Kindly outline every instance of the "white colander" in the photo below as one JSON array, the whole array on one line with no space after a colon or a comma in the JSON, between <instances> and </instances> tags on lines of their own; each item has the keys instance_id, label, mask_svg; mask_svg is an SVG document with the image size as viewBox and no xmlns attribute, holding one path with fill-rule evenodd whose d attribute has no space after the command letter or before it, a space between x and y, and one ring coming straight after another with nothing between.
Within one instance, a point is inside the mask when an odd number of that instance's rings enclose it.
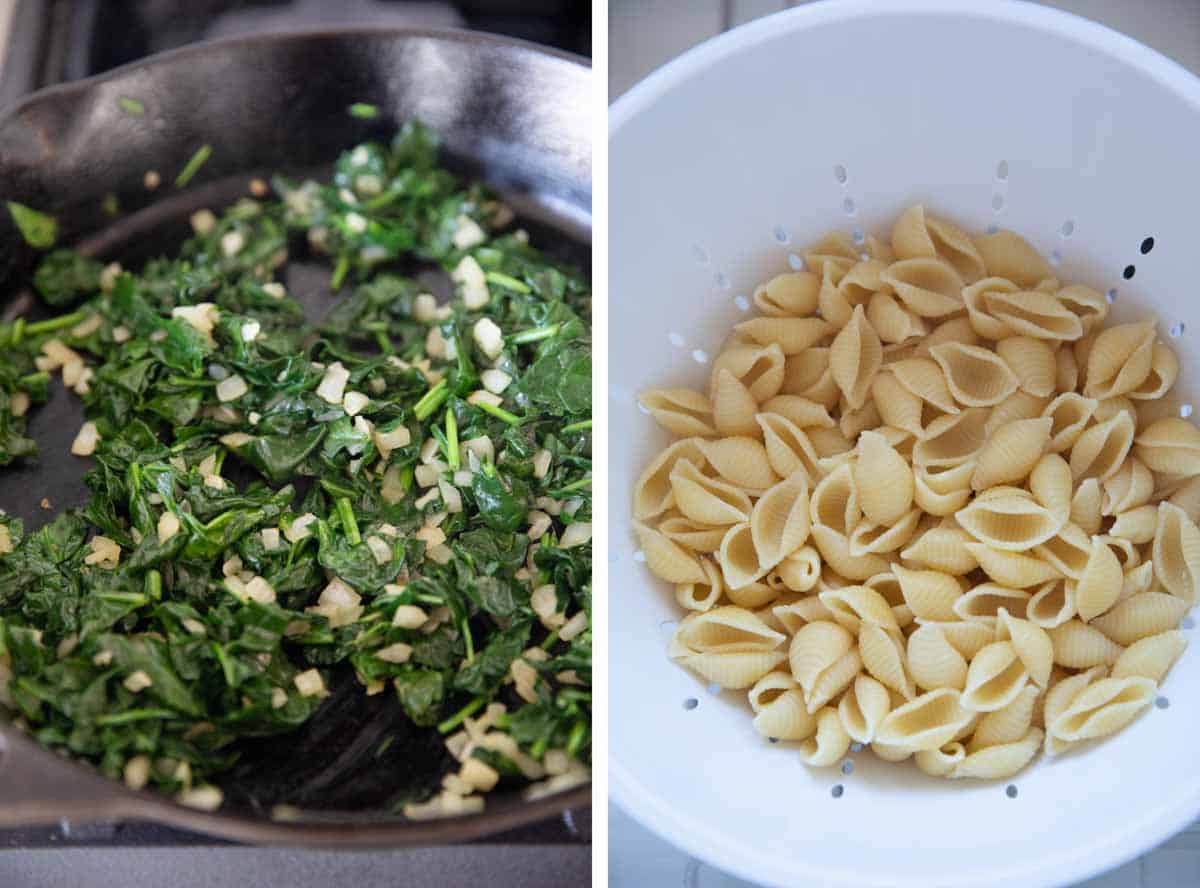
<instances>
[{"instance_id":1,"label":"white colander","mask_svg":"<svg viewBox=\"0 0 1200 888\"><path fill-rule=\"evenodd\" d=\"M704 387L711 355L746 310L755 284L800 263L799 250L829 229L886 235L899 211L917 201L971 230L1010 227L1032 240L1068 279L1108 292L1117 321L1157 312L1161 333L1183 360L1177 409L1188 416L1200 360L1200 81L1159 54L1097 24L1030 4L941 0L839 1L803 7L756 22L699 47L647 79L612 108L610 153L611 785L615 800L639 820L698 857L751 879L783 884L943 886L1021 886L1070 883L1130 859L1187 825L1200 811L1200 631L1184 622L1193 644L1171 673L1155 706L1122 733L1083 752L1033 766L1010 782L940 781L858 751L839 769L809 770L787 744L769 745L753 731L744 692L715 693L666 658L666 641L679 615L669 589L645 571L631 530L630 489L641 468L669 439L634 402L639 388L668 385Z\"/></svg>"}]
</instances>

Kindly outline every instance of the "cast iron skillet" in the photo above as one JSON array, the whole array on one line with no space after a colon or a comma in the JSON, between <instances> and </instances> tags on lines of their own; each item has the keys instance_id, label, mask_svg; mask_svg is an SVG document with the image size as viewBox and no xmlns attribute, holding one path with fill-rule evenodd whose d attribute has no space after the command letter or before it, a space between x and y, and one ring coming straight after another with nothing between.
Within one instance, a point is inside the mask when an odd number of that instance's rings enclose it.
<instances>
[{"instance_id":1,"label":"cast iron skillet","mask_svg":"<svg viewBox=\"0 0 1200 888\"><path fill-rule=\"evenodd\" d=\"M345 149L368 137L389 138L400 122L416 116L440 134L450 166L488 181L514 205L536 244L584 267L590 263L590 72L583 60L514 41L465 32L348 30L315 34L263 36L208 43L166 53L95 78L41 91L0 116L0 195L52 213L60 220L59 242L129 267L173 249L189 234L187 218L199 206L219 207L243 195L254 176L319 171ZM153 792L135 792L48 751L9 725L0 724L0 825L93 820L151 820L240 841L316 845L391 845L451 842L501 831L589 803L590 786L530 802L516 792L490 794L482 814L440 821L410 822L390 813L391 803L412 790L436 785L447 759L440 739L410 726L391 693L367 698L349 675L335 676L334 693L310 723L294 734L255 742L236 770L221 781L227 802L219 813L196 812ZM55 512L85 502L84 463L67 452L82 419L78 403L60 389L29 423L42 449L41 463L0 471L0 507L38 527L52 514L38 505L45 496ZM38 313L26 287L36 257L4 213L0 215L0 314ZM285 283L312 312L328 305L328 269L318 272L299 261ZM175 189L172 180L200 145L208 143L213 155L187 190ZM376 104L381 118L366 122L349 117L345 108L356 101ZM298 821L273 820L270 808L283 800L303 808ZM147 107L142 117L121 109L120 97L135 97ZM164 183L154 194L144 190L143 175L158 170ZM102 207L108 194L116 194L122 210L115 218ZM380 757L374 752L388 734L395 738Z\"/></svg>"}]
</instances>

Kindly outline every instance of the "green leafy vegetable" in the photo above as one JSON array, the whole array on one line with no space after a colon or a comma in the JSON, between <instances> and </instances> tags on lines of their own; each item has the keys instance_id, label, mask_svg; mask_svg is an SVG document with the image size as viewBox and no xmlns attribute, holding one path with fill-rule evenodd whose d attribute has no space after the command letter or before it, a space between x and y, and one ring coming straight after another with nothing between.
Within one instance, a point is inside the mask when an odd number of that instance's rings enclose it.
<instances>
[{"instance_id":1,"label":"green leafy vegetable","mask_svg":"<svg viewBox=\"0 0 1200 888\"><path fill-rule=\"evenodd\" d=\"M29 245L39 249L47 249L53 246L57 237L57 222L53 216L38 211L14 201L7 201L7 207L22 236Z\"/></svg>"}]
</instances>

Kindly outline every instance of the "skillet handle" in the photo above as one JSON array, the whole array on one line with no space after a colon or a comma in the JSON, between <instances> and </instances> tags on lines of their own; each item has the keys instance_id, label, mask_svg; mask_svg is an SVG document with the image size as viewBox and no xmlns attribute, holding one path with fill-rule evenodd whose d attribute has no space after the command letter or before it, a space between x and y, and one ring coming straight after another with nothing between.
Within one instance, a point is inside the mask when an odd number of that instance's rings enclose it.
<instances>
[{"instance_id":1,"label":"skillet handle","mask_svg":"<svg viewBox=\"0 0 1200 888\"><path fill-rule=\"evenodd\" d=\"M119 783L91 772L43 747L11 725L0 724L0 826L13 826L54 823L61 821L87 821L120 819L138 797Z\"/></svg>"}]
</instances>

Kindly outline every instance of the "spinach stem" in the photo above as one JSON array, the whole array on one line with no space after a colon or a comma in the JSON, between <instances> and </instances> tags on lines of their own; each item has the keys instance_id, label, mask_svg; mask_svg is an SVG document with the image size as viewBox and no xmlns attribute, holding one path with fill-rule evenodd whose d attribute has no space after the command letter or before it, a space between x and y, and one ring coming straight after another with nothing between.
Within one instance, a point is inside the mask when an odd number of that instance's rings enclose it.
<instances>
[{"instance_id":1,"label":"spinach stem","mask_svg":"<svg viewBox=\"0 0 1200 888\"><path fill-rule=\"evenodd\" d=\"M452 407L446 409L445 420L445 430L447 442L447 461L451 470L456 471L460 468L461 464L460 458L457 421Z\"/></svg>"},{"instance_id":2,"label":"spinach stem","mask_svg":"<svg viewBox=\"0 0 1200 888\"><path fill-rule=\"evenodd\" d=\"M362 541L352 505L347 497L337 498L336 506L340 522L347 537L352 545L357 545Z\"/></svg>"},{"instance_id":3,"label":"spinach stem","mask_svg":"<svg viewBox=\"0 0 1200 888\"><path fill-rule=\"evenodd\" d=\"M590 487L592 482L591 475L565 486L554 491L554 495L568 493Z\"/></svg>"},{"instance_id":4,"label":"spinach stem","mask_svg":"<svg viewBox=\"0 0 1200 888\"><path fill-rule=\"evenodd\" d=\"M518 345L523 344L527 344L539 341L549 338L557 334L560 328L559 323L545 326L522 331L510 337L510 343Z\"/></svg>"},{"instance_id":5,"label":"spinach stem","mask_svg":"<svg viewBox=\"0 0 1200 888\"><path fill-rule=\"evenodd\" d=\"M485 401L481 401L473 406L513 426L521 424L523 419L497 406L491 404Z\"/></svg>"},{"instance_id":6,"label":"spinach stem","mask_svg":"<svg viewBox=\"0 0 1200 888\"><path fill-rule=\"evenodd\" d=\"M101 726L125 724L139 721L171 718L177 716L174 711L162 708L138 708L110 714L100 714L95 717L96 724Z\"/></svg>"},{"instance_id":7,"label":"spinach stem","mask_svg":"<svg viewBox=\"0 0 1200 888\"><path fill-rule=\"evenodd\" d=\"M394 354L394 349L390 339L385 330L376 330L374 334L378 346L383 354L388 355Z\"/></svg>"},{"instance_id":8,"label":"spinach stem","mask_svg":"<svg viewBox=\"0 0 1200 888\"><path fill-rule=\"evenodd\" d=\"M466 657L465 662L469 664L474 660L475 653L473 640L468 620L465 616L462 621L461 628L464 637L466 649Z\"/></svg>"},{"instance_id":9,"label":"spinach stem","mask_svg":"<svg viewBox=\"0 0 1200 888\"><path fill-rule=\"evenodd\" d=\"M444 402L449 396L449 385L446 379L442 379L425 394L416 404L413 409L413 413L418 420L423 421L433 414Z\"/></svg>"},{"instance_id":10,"label":"spinach stem","mask_svg":"<svg viewBox=\"0 0 1200 888\"><path fill-rule=\"evenodd\" d=\"M558 641L559 637L557 630L550 633L543 641L540 646L543 650L548 650Z\"/></svg>"},{"instance_id":11,"label":"spinach stem","mask_svg":"<svg viewBox=\"0 0 1200 888\"><path fill-rule=\"evenodd\" d=\"M569 756L575 757L581 747L587 728L585 721L579 720L574 725L568 739L566 751Z\"/></svg>"},{"instance_id":12,"label":"spinach stem","mask_svg":"<svg viewBox=\"0 0 1200 888\"><path fill-rule=\"evenodd\" d=\"M27 388L25 387L40 385L49 381L49 373L45 371L39 371L19 378L17 381L17 388Z\"/></svg>"},{"instance_id":13,"label":"spinach stem","mask_svg":"<svg viewBox=\"0 0 1200 888\"><path fill-rule=\"evenodd\" d=\"M156 569L152 569L146 572L145 583L145 595L151 600L157 600L161 599L162 591L162 577L160 572Z\"/></svg>"},{"instance_id":14,"label":"spinach stem","mask_svg":"<svg viewBox=\"0 0 1200 888\"><path fill-rule=\"evenodd\" d=\"M16 346L22 342L26 324L24 317L18 317L13 324L11 345Z\"/></svg>"},{"instance_id":15,"label":"spinach stem","mask_svg":"<svg viewBox=\"0 0 1200 888\"><path fill-rule=\"evenodd\" d=\"M593 422L592 418L584 421L577 422L566 426L561 430L563 434L567 434L580 431L588 430L592 428Z\"/></svg>"},{"instance_id":16,"label":"spinach stem","mask_svg":"<svg viewBox=\"0 0 1200 888\"><path fill-rule=\"evenodd\" d=\"M440 734L446 734L461 724L464 720L482 707L487 700L483 697L477 697L453 715L448 718L437 725L437 729Z\"/></svg>"},{"instance_id":17,"label":"spinach stem","mask_svg":"<svg viewBox=\"0 0 1200 888\"><path fill-rule=\"evenodd\" d=\"M73 326L83 319L87 315L84 309L65 315L28 324L24 329L29 336L36 336L44 333L56 331L63 328Z\"/></svg>"},{"instance_id":18,"label":"spinach stem","mask_svg":"<svg viewBox=\"0 0 1200 888\"><path fill-rule=\"evenodd\" d=\"M445 604L445 600L441 597L422 593L418 593L414 597L415 600L429 605L440 606Z\"/></svg>"},{"instance_id":19,"label":"spinach stem","mask_svg":"<svg viewBox=\"0 0 1200 888\"><path fill-rule=\"evenodd\" d=\"M350 262L349 257L344 255L339 258L334 271L331 277L330 284L331 289L335 291L340 289L349 270Z\"/></svg>"},{"instance_id":20,"label":"spinach stem","mask_svg":"<svg viewBox=\"0 0 1200 888\"><path fill-rule=\"evenodd\" d=\"M527 294L532 292L531 288L523 282L515 278L500 272L492 271L485 272L485 281L499 285L523 294Z\"/></svg>"},{"instance_id":21,"label":"spinach stem","mask_svg":"<svg viewBox=\"0 0 1200 888\"><path fill-rule=\"evenodd\" d=\"M187 186L191 180L208 160L212 153L212 147L208 144L204 144L195 152L178 175L175 181L176 188L182 188Z\"/></svg>"},{"instance_id":22,"label":"spinach stem","mask_svg":"<svg viewBox=\"0 0 1200 888\"><path fill-rule=\"evenodd\" d=\"M546 751L548 744L548 737L544 736L536 741L533 745L530 753L533 758L540 760L542 759Z\"/></svg>"}]
</instances>

